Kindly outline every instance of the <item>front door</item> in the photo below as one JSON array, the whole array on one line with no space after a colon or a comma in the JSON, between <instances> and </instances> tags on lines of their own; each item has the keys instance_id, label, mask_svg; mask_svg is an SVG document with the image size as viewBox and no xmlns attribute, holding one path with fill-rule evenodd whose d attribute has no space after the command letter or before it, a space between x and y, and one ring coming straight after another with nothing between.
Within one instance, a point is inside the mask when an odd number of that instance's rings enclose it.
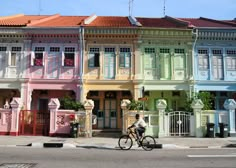
<instances>
[{"instance_id":1,"label":"front door","mask_svg":"<svg viewBox=\"0 0 236 168\"><path fill-rule=\"evenodd\" d=\"M38 111L36 119L36 123L37 125L36 130L36 134L41 135L45 135L45 136L49 135L50 119L50 114L48 108L48 99L39 99L39 104Z\"/></svg>"},{"instance_id":2,"label":"front door","mask_svg":"<svg viewBox=\"0 0 236 168\"><path fill-rule=\"evenodd\" d=\"M117 119L116 115L117 111L116 106L116 100L105 100L104 119L104 128L116 128L117 126Z\"/></svg>"}]
</instances>

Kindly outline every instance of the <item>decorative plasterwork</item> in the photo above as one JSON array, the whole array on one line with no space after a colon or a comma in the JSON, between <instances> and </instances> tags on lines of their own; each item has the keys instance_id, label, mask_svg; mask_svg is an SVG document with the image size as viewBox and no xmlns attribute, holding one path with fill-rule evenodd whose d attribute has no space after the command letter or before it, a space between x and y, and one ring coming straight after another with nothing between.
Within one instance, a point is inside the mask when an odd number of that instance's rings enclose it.
<instances>
[{"instance_id":1,"label":"decorative plasterwork","mask_svg":"<svg viewBox=\"0 0 236 168\"><path fill-rule=\"evenodd\" d=\"M141 29L140 32L141 35L144 35L149 36L147 35L156 36L162 36L179 37L177 36L184 37L191 37L192 39L192 32L189 30L177 30L161 29Z\"/></svg>"},{"instance_id":2,"label":"decorative plasterwork","mask_svg":"<svg viewBox=\"0 0 236 168\"><path fill-rule=\"evenodd\" d=\"M218 40L236 40L236 31L231 32L233 31L228 32L230 31L227 32L227 31L201 31L199 32L198 33L198 39L201 40L215 40L213 41Z\"/></svg>"},{"instance_id":3,"label":"decorative plasterwork","mask_svg":"<svg viewBox=\"0 0 236 168\"><path fill-rule=\"evenodd\" d=\"M92 34L99 34L103 35L108 34L112 35L115 34L122 34L133 35L138 33L138 31L133 29L129 29L115 28L86 28L85 31L85 35Z\"/></svg>"}]
</instances>

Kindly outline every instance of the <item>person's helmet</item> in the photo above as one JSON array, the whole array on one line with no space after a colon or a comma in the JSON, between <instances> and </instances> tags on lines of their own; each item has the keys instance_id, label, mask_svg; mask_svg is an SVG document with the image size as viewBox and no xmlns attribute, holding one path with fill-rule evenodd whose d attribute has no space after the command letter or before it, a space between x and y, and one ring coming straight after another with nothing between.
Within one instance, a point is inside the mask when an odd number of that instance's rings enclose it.
<instances>
[{"instance_id":1,"label":"person's helmet","mask_svg":"<svg viewBox=\"0 0 236 168\"><path fill-rule=\"evenodd\" d=\"M137 113L135 116L136 119L139 119L140 117L141 116Z\"/></svg>"}]
</instances>

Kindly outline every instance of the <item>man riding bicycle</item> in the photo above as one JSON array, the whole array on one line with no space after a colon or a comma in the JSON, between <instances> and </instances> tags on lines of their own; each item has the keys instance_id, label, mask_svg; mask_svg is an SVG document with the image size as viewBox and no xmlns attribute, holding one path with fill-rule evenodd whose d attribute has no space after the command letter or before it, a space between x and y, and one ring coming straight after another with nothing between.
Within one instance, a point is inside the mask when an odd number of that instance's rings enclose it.
<instances>
[{"instance_id":1,"label":"man riding bicycle","mask_svg":"<svg viewBox=\"0 0 236 168\"><path fill-rule=\"evenodd\" d=\"M129 127L128 128L128 129L131 128L135 127L135 133L140 143L141 139L141 138L146 129L147 124L145 122L140 116L141 115L137 114L135 115L136 121Z\"/></svg>"}]
</instances>

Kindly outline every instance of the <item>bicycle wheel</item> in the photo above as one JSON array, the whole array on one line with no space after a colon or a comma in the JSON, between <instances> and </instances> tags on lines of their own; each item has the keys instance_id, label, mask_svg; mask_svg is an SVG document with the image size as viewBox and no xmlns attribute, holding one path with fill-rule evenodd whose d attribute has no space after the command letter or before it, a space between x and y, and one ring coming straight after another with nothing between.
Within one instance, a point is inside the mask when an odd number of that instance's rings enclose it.
<instances>
[{"instance_id":1,"label":"bicycle wheel","mask_svg":"<svg viewBox=\"0 0 236 168\"><path fill-rule=\"evenodd\" d=\"M127 135L123 135L119 138L118 142L118 146L119 144L120 149L124 150L128 150L132 147L133 143L132 139Z\"/></svg>"},{"instance_id":2,"label":"bicycle wheel","mask_svg":"<svg viewBox=\"0 0 236 168\"><path fill-rule=\"evenodd\" d=\"M144 136L142 140L142 144L141 145L143 149L147 151L151 151L155 146L156 142L154 138L151 136Z\"/></svg>"}]
</instances>

